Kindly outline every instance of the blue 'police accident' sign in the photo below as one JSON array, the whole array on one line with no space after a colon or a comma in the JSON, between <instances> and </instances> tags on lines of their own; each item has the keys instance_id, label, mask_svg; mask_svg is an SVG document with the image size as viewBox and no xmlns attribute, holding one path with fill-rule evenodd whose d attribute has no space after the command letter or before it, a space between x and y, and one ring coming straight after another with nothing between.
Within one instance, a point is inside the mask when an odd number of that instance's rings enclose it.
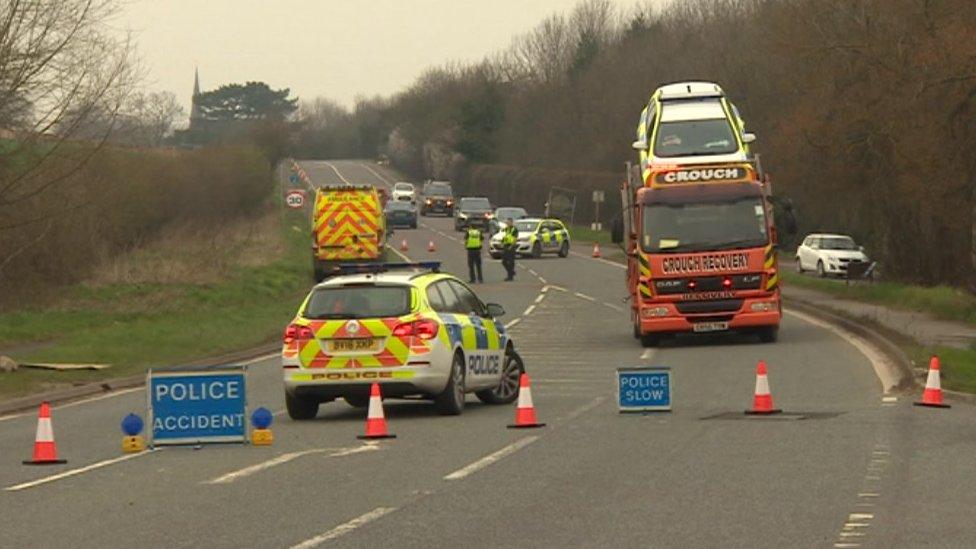
<instances>
[{"instance_id":1,"label":"blue 'police accident' sign","mask_svg":"<svg viewBox=\"0 0 976 549\"><path fill-rule=\"evenodd\" d=\"M182 371L150 372L148 385L152 440L154 445L214 442L244 442L247 437L246 414L246 371L242 369L186 372Z\"/></svg>"},{"instance_id":2,"label":"blue 'police accident' sign","mask_svg":"<svg viewBox=\"0 0 976 549\"><path fill-rule=\"evenodd\" d=\"M660 411L671 411L671 392L672 386L670 369L662 367L634 367L632 368L618 368L617 372L618 392L618 408L619 412Z\"/></svg>"}]
</instances>

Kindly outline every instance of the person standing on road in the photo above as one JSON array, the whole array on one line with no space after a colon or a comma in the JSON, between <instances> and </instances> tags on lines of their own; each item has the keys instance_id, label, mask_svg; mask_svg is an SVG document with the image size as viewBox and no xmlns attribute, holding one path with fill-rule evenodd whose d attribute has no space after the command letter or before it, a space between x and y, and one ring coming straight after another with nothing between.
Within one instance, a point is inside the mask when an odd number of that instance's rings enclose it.
<instances>
[{"instance_id":1,"label":"person standing on road","mask_svg":"<svg viewBox=\"0 0 976 549\"><path fill-rule=\"evenodd\" d=\"M482 258L483 236L480 230L473 226L469 226L466 232L465 245L467 252L467 260L469 271L469 283L483 283L482 266Z\"/></svg>"},{"instance_id":2,"label":"person standing on road","mask_svg":"<svg viewBox=\"0 0 976 549\"><path fill-rule=\"evenodd\" d=\"M513 281L515 274L515 266L516 246L518 231L514 224L514 220L510 218L506 220L506 225L502 232L502 244L503 248L502 263L507 273L506 281Z\"/></svg>"}]
</instances>

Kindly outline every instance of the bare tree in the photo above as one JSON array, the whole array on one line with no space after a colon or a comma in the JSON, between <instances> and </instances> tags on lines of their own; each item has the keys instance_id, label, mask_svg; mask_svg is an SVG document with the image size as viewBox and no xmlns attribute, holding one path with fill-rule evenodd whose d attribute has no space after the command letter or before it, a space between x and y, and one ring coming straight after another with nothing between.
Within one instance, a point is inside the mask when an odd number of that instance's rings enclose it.
<instances>
[{"instance_id":1,"label":"bare tree","mask_svg":"<svg viewBox=\"0 0 976 549\"><path fill-rule=\"evenodd\" d=\"M63 182L96 153L113 125L109 123L105 132L92 147L63 147L66 141L77 138L86 124L96 118L113 121L138 75L129 42L107 27L106 22L118 9L118 0L0 0L0 122L16 130L16 139L0 155L0 219L0 230L42 219L50 212L33 211L28 215L13 216L17 205L46 190Z\"/></svg>"}]
</instances>

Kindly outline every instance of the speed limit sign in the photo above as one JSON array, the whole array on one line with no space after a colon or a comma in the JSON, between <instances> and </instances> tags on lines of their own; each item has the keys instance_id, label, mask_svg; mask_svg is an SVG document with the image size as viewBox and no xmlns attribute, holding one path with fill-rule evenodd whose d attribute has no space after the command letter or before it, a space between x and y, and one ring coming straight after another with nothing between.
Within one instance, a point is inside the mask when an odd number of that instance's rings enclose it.
<instances>
[{"instance_id":1,"label":"speed limit sign","mask_svg":"<svg viewBox=\"0 0 976 549\"><path fill-rule=\"evenodd\" d=\"M305 193L300 190L292 190L287 193L285 197L285 201L288 207L295 209L301 209L304 205Z\"/></svg>"}]
</instances>

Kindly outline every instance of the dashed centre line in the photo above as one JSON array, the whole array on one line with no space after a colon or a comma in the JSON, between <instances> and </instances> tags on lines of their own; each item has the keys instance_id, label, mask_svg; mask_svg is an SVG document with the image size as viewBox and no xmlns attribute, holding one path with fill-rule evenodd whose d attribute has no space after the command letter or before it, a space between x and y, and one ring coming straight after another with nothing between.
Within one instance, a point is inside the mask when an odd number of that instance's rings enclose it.
<instances>
[{"instance_id":1,"label":"dashed centre line","mask_svg":"<svg viewBox=\"0 0 976 549\"><path fill-rule=\"evenodd\" d=\"M338 538L353 531L362 526L378 519L396 510L396 508L390 507L379 507L371 511L338 526L319 535L291 547L291 549L310 549L318 546L325 542Z\"/></svg>"}]
</instances>

